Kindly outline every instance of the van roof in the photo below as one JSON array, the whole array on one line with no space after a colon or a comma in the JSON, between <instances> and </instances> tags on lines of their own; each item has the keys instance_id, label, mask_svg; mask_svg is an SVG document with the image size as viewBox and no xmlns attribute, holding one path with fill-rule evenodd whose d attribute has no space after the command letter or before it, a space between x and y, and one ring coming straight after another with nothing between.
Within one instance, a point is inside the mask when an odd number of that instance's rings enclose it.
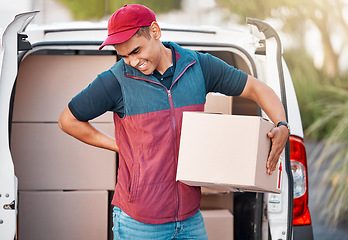
<instances>
[{"instance_id":1,"label":"van roof","mask_svg":"<svg viewBox=\"0 0 348 240\"><path fill-rule=\"evenodd\" d=\"M202 44L231 44L241 46L248 49L247 45L251 44L252 45L256 44L260 39L256 38L248 31L246 26L237 26L236 29L227 29L211 26L200 26L178 25L167 24L159 22L162 30L162 41L169 41ZM39 25L31 24L26 31L28 35L28 40L33 44L38 42L57 41L95 41L103 42L107 36L107 24L106 20L101 22L78 22L58 23L47 25Z\"/></svg>"}]
</instances>

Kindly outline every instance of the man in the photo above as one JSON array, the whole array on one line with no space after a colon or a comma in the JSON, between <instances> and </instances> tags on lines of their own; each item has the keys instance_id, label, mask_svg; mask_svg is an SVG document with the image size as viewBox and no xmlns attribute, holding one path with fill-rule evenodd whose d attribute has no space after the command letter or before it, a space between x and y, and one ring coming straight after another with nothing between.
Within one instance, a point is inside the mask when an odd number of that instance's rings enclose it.
<instances>
[{"instance_id":1,"label":"man","mask_svg":"<svg viewBox=\"0 0 348 240\"><path fill-rule=\"evenodd\" d=\"M278 159L287 141L288 131L283 106L271 88L256 79L228 65L222 61L208 54L203 54L182 48L174 43L160 41L161 31L153 11L141 5L133 4L122 7L111 16L108 23L108 36L100 48L112 44L122 59L107 71L101 74L84 90L72 99L60 116L59 123L62 130L87 144L119 152L119 167L117 183L113 200L114 210L114 239L207 239L202 216L199 210L200 200L200 188L188 186L180 182L175 182L180 131L183 111L203 111L206 94L210 92L219 92L229 95L238 95L252 99L263 109L274 123L280 123L268 135L272 140L272 149L267 164L267 170L270 175L275 170ZM108 111L114 111L115 139L94 128L88 121Z\"/></svg>"}]
</instances>

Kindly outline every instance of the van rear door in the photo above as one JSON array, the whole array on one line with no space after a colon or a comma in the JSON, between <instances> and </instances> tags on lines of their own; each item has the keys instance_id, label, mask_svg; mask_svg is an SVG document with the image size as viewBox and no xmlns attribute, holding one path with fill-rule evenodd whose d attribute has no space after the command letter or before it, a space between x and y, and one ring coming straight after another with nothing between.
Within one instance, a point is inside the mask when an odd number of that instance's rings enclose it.
<instances>
[{"instance_id":1,"label":"van rear door","mask_svg":"<svg viewBox=\"0 0 348 240\"><path fill-rule=\"evenodd\" d=\"M17 179L14 172L14 167L10 151L9 138L9 110L12 91L17 75L18 65L17 55L24 36L20 34L25 30L27 26L38 12L36 11L17 15L11 23L7 27L1 36L0 55L0 137L0 239L5 240L12 240L15 238L16 230L17 195ZM26 41L26 45L30 45Z\"/></svg>"},{"instance_id":2,"label":"van rear door","mask_svg":"<svg viewBox=\"0 0 348 240\"><path fill-rule=\"evenodd\" d=\"M289 140L280 158L278 166L279 169L278 174L278 185L282 190L282 194L266 194L268 221L270 232L272 239L282 239L291 240L292 238L293 194L293 180L290 163ZM263 42L264 49L259 52L265 56L266 68L266 74L265 83L273 89L283 104L286 113L287 121L289 122L288 117L287 100L286 93L284 72L283 70L282 51L283 51L278 33L266 22L256 19L248 18L246 23L256 26L259 31L263 34L265 38ZM262 115L266 117L264 112Z\"/></svg>"}]
</instances>

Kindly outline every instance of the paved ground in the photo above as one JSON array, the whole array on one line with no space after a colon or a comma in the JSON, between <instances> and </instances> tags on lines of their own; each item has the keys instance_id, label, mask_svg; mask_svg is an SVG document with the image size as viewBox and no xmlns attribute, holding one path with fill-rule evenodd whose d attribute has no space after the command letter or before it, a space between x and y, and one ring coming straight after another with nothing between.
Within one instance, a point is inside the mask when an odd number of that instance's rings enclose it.
<instances>
[{"instance_id":1,"label":"paved ground","mask_svg":"<svg viewBox=\"0 0 348 240\"><path fill-rule=\"evenodd\" d=\"M330 227L324 224L324 221L319 217L320 213L318 209L314 203L317 199L317 196L320 191L322 191L316 182L310 177L314 175L314 169L315 153L315 149L318 145L314 143L306 143L307 156L308 160L309 168L309 206L311 214L314 237L315 240L348 240L348 219L341 225L336 228Z\"/></svg>"}]
</instances>

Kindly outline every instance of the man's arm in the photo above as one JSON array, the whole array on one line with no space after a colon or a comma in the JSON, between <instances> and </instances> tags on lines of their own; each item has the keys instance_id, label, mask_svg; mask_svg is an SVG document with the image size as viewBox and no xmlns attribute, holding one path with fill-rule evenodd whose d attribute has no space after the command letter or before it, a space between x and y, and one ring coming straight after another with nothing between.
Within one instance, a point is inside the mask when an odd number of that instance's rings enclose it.
<instances>
[{"instance_id":1,"label":"man's arm","mask_svg":"<svg viewBox=\"0 0 348 240\"><path fill-rule=\"evenodd\" d=\"M281 121L286 121L286 117L284 109L282 104L278 97L272 89L262 82L251 76L248 76L247 82L243 91L240 96L251 99L256 102L267 115L271 120L272 122L276 124ZM276 166L279 158L286 144L289 135L288 130L286 126L281 126L273 128L268 134L268 136L272 141L272 146L270 154L266 165L268 174L272 174L276 170Z\"/></svg>"},{"instance_id":2,"label":"man's arm","mask_svg":"<svg viewBox=\"0 0 348 240\"><path fill-rule=\"evenodd\" d=\"M61 114L58 121L59 126L63 131L81 141L90 145L106 149L117 152L119 150L117 145L115 139L95 128L88 122L80 121L75 118L68 107L66 107Z\"/></svg>"}]
</instances>

